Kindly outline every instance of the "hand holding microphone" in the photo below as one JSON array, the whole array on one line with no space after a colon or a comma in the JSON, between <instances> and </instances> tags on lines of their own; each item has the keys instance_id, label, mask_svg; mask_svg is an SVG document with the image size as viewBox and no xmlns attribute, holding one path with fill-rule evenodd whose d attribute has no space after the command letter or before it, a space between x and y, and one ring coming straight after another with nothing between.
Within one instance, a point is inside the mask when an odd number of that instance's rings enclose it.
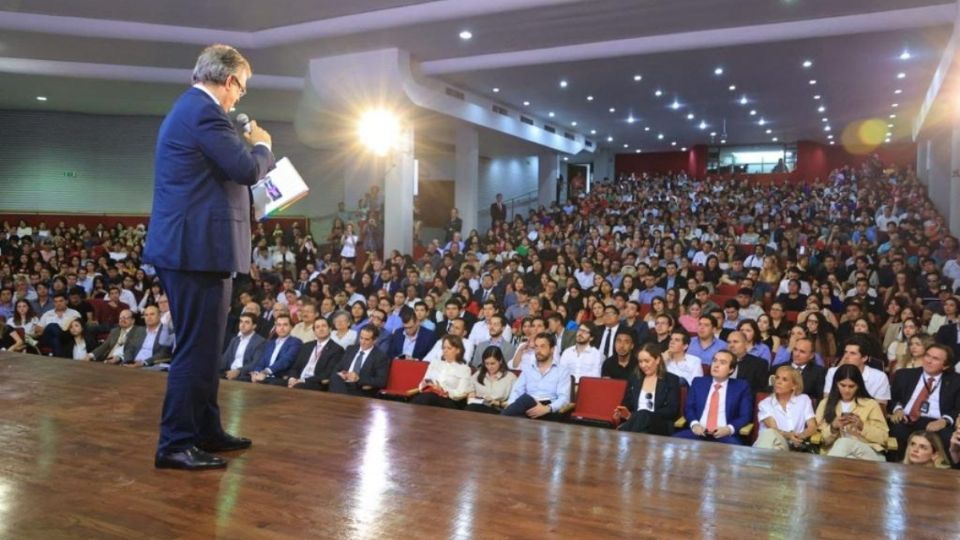
<instances>
[{"instance_id":1,"label":"hand holding microphone","mask_svg":"<svg viewBox=\"0 0 960 540\"><path fill-rule=\"evenodd\" d=\"M241 126L244 132L244 138L252 145L261 143L272 147L272 138L268 132L258 126L255 120L251 120L244 112L237 115L237 121Z\"/></svg>"}]
</instances>

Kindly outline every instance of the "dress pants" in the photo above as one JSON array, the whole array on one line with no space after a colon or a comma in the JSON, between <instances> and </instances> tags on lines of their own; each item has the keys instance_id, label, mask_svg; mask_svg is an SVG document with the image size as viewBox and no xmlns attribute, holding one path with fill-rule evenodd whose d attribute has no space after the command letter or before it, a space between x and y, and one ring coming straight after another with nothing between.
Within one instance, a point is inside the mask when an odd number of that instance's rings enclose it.
<instances>
[{"instance_id":1,"label":"dress pants","mask_svg":"<svg viewBox=\"0 0 960 540\"><path fill-rule=\"evenodd\" d=\"M526 411L539 403L531 396L527 394L523 394L515 401L504 409L500 414L507 416L511 416L526 417ZM546 420L560 420L561 416L559 413L551 412L537 419Z\"/></svg>"},{"instance_id":2,"label":"dress pants","mask_svg":"<svg viewBox=\"0 0 960 540\"><path fill-rule=\"evenodd\" d=\"M669 436L673 434L673 422L661 416L656 415L648 410L642 410L640 411L634 411L626 422L618 428L622 431L625 431L658 435Z\"/></svg>"},{"instance_id":3,"label":"dress pants","mask_svg":"<svg viewBox=\"0 0 960 540\"><path fill-rule=\"evenodd\" d=\"M231 280L226 273L186 271L157 268L157 274L168 297L173 324L176 328L177 341L170 365L161 421L158 452L177 452L206 441L214 441L224 436L217 399L219 381L218 366L220 355L220 346L223 342L232 286Z\"/></svg>"},{"instance_id":4,"label":"dress pants","mask_svg":"<svg viewBox=\"0 0 960 540\"><path fill-rule=\"evenodd\" d=\"M885 461L885 457L880 453L876 451L867 443L851 437L842 437L834 442L827 454L828 456L881 462Z\"/></svg>"},{"instance_id":5,"label":"dress pants","mask_svg":"<svg viewBox=\"0 0 960 540\"><path fill-rule=\"evenodd\" d=\"M459 409L463 407L464 400L459 401L444 397L432 392L422 392L411 398L411 403L421 405L433 406L454 409Z\"/></svg>"},{"instance_id":6,"label":"dress pants","mask_svg":"<svg viewBox=\"0 0 960 540\"><path fill-rule=\"evenodd\" d=\"M473 403L475 404L470 404L465 407L466 411L474 412L478 412L490 414L501 414L501 409L496 408L488 405Z\"/></svg>"},{"instance_id":7,"label":"dress pants","mask_svg":"<svg viewBox=\"0 0 960 540\"><path fill-rule=\"evenodd\" d=\"M732 435L718 439L706 437L701 437L696 435L689 429L685 429L673 435L675 437L693 440L699 440L709 442L717 442L726 444L739 445L743 444L737 434Z\"/></svg>"}]
</instances>

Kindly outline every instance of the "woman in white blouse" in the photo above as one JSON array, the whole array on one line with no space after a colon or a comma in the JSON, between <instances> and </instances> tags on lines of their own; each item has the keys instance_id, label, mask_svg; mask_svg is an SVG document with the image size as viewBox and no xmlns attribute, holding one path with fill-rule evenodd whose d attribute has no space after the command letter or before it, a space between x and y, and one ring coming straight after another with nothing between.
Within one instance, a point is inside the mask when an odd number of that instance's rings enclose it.
<instances>
[{"instance_id":1,"label":"woman in white blouse","mask_svg":"<svg viewBox=\"0 0 960 540\"><path fill-rule=\"evenodd\" d=\"M443 338L441 359L431 362L425 375L418 387L420 392L410 401L415 404L453 408L462 408L466 397L472 388L471 371L464 358L465 349L461 337L453 335L448 335Z\"/></svg>"},{"instance_id":2,"label":"woman in white blouse","mask_svg":"<svg viewBox=\"0 0 960 540\"><path fill-rule=\"evenodd\" d=\"M759 434L754 447L778 450L799 450L804 449L808 440L818 429L817 423L811 400L803 391L803 383L801 373L790 366L784 365L776 369L773 389L774 393L761 401L758 408Z\"/></svg>"},{"instance_id":3,"label":"woman in white blouse","mask_svg":"<svg viewBox=\"0 0 960 540\"><path fill-rule=\"evenodd\" d=\"M68 325L63 350L65 354L70 354L70 358L74 360L86 361L90 358L89 354L96 348L96 343L84 330L83 324L80 319L73 319Z\"/></svg>"},{"instance_id":4,"label":"woman in white blouse","mask_svg":"<svg viewBox=\"0 0 960 540\"><path fill-rule=\"evenodd\" d=\"M515 374L509 370L501 349L496 346L489 346L482 353L482 367L471 380L471 390L468 394L466 410L494 414L500 413L509 397L517 378Z\"/></svg>"},{"instance_id":5,"label":"woman in white blouse","mask_svg":"<svg viewBox=\"0 0 960 540\"><path fill-rule=\"evenodd\" d=\"M11 328L23 330L26 339L17 352L24 349L28 346L36 347L36 340L37 328L39 324L39 319L33 310L29 302L25 299L21 299L16 302L12 319L7 323Z\"/></svg>"},{"instance_id":6,"label":"woman in white blouse","mask_svg":"<svg viewBox=\"0 0 960 540\"><path fill-rule=\"evenodd\" d=\"M356 256L356 250L358 238L354 231L354 227L352 223L347 223L345 231L341 238L341 243L342 247L340 253L341 258L346 259L352 262Z\"/></svg>"},{"instance_id":7,"label":"woman in white blouse","mask_svg":"<svg viewBox=\"0 0 960 540\"><path fill-rule=\"evenodd\" d=\"M345 349L357 343L357 332L351 329L352 320L350 314L345 311L338 311L333 314L333 322L334 330L331 334L330 339Z\"/></svg>"}]
</instances>

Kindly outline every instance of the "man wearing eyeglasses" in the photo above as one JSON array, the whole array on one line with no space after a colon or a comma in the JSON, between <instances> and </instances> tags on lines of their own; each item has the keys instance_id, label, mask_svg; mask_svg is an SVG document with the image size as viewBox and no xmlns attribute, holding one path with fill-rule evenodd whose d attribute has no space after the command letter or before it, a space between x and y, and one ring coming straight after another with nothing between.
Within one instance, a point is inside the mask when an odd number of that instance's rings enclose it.
<instances>
[{"instance_id":1,"label":"man wearing eyeglasses","mask_svg":"<svg viewBox=\"0 0 960 540\"><path fill-rule=\"evenodd\" d=\"M177 346L170 365L155 463L155 467L194 470L226 467L226 461L210 453L249 448L252 441L228 434L222 428L217 400L219 345L223 344L232 285L231 274L250 272L251 253L250 188L274 166L270 135L252 121L242 139L227 114L245 94L252 72L250 64L237 50L225 45L212 45L201 52L193 71L193 86L179 97L161 125L156 146L155 183L150 228L143 261L154 266L169 300L171 315L177 326Z\"/></svg>"}]
</instances>

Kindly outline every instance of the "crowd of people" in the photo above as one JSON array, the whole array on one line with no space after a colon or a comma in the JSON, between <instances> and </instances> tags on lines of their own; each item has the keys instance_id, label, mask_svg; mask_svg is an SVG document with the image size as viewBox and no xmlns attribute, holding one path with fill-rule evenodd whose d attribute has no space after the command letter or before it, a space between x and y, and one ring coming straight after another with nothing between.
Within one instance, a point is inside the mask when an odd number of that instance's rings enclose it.
<instances>
[{"instance_id":1,"label":"crowd of people","mask_svg":"<svg viewBox=\"0 0 960 540\"><path fill-rule=\"evenodd\" d=\"M372 397L387 385L392 358L429 361L423 380L410 393L411 403L538 419L567 420L581 377L624 379L627 388L610 420L623 430L879 461L886 459L939 468L960 464L960 380L954 361L960 354L960 249L910 168L887 168L873 159L808 183L761 184L744 178L689 178L685 173L632 175L597 184L567 200L508 220L501 196L491 206L492 225L487 231L464 231L455 210L442 238L428 243L415 254L381 253L377 222L384 203L375 191L365 197L360 223L340 219L322 245L299 226L255 225L251 275L237 277L220 371L225 379ZM176 345L176 328L153 270L139 261L147 227L54 225L4 221L0 236L0 348L162 371Z\"/></svg>"}]
</instances>

